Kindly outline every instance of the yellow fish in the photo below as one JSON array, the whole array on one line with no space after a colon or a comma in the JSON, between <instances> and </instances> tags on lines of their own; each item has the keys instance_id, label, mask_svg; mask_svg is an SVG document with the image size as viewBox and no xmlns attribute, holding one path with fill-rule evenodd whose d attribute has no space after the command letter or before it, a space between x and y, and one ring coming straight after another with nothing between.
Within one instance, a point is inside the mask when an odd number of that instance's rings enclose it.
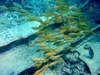
<instances>
[{"instance_id":1,"label":"yellow fish","mask_svg":"<svg viewBox=\"0 0 100 75\"><path fill-rule=\"evenodd\" d=\"M22 4L25 4L25 1L23 0L21 0Z\"/></svg>"},{"instance_id":2,"label":"yellow fish","mask_svg":"<svg viewBox=\"0 0 100 75\"><path fill-rule=\"evenodd\" d=\"M92 6L89 8L89 12L92 12L93 11L93 7Z\"/></svg>"},{"instance_id":3,"label":"yellow fish","mask_svg":"<svg viewBox=\"0 0 100 75\"><path fill-rule=\"evenodd\" d=\"M48 65L51 66L55 65L60 62L62 62L62 60L57 60L53 62Z\"/></svg>"},{"instance_id":4,"label":"yellow fish","mask_svg":"<svg viewBox=\"0 0 100 75\"><path fill-rule=\"evenodd\" d=\"M58 55L54 56L54 55L49 57L49 59L54 60L59 58L64 55L62 54L60 55Z\"/></svg>"},{"instance_id":5,"label":"yellow fish","mask_svg":"<svg viewBox=\"0 0 100 75\"><path fill-rule=\"evenodd\" d=\"M5 6L0 6L0 8L7 10L9 9Z\"/></svg>"}]
</instances>

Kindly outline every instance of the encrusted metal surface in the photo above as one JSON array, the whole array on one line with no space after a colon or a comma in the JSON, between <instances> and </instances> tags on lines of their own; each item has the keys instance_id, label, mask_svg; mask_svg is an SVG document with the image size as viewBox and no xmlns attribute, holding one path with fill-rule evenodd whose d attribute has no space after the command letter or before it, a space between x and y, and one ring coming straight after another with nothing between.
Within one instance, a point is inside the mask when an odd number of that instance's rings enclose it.
<instances>
[{"instance_id":1,"label":"encrusted metal surface","mask_svg":"<svg viewBox=\"0 0 100 75\"><path fill-rule=\"evenodd\" d=\"M37 26L39 26L39 22L33 21L35 22L28 22L22 25L17 26L9 28L4 28L1 30L0 31L0 47L5 46L10 43L14 41L19 40L21 38L25 38L33 34L39 30L36 30L32 29L32 27Z\"/></svg>"},{"instance_id":2,"label":"encrusted metal surface","mask_svg":"<svg viewBox=\"0 0 100 75\"><path fill-rule=\"evenodd\" d=\"M100 67L100 62L99 58L100 54L100 37L99 39L100 35L100 32L97 32L95 35L90 38L86 39L88 40L83 40L85 41L84 44L82 44L79 48L78 46L77 50L80 54L80 57L89 67L92 75L97 75L97 71ZM89 50L84 49L85 44L86 45L88 45L92 48L94 55L93 54L93 59L91 59L89 58L90 54L89 55Z\"/></svg>"},{"instance_id":3,"label":"encrusted metal surface","mask_svg":"<svg viewBox=\"0 0 100 75\"><path fill-rule=\"evenodd\" d=\"M42 55L42 53L38 53L37 55L36 50L38 49L37 45L34 45L34 47L29 47L26 45L20 45L16 47L15 47L4 53L0 54L0 75L16 75L22 71L31 67L34 65L34 62L32 62L32 59L36 57L41 57Z\"/></svg>"},{"instance_id":4,"label":"encrusted metal surface","mask_svg":"<svg viewBox=\"0 0 100 75\"><path fill-rule=\"evenodd\" d=\"M30 60L37 57L42 57L42 52L38 52L37 54L36 50L39 48L37 47L39 46L35 45L32 47L28 47L28 45L26 43L24 44L24 43L17 46L11 48L5 52L1 53L0 56L0 74L3 75L16 75L22 71L33 66L34 64L35 63ZM91 37L87 37L90 39L84 39L87 41L83 42L85 44L80 45L77 49L78 52L79 50L80 54L80 58L85 62L86 62L90 69L93 75L94 73L95 75L96 70L99 68L100 64L99 65L100 61L99 59L98 61L99 57L98 59L100 53L99 48L100 50L100 41L97 41L100 39L98 38L99 36L95 34L96 35L92 35L94 36L90 38ZM84 57L86 49L85 51L83 48L83 46L88 43L91 47L92 45L94 52L94 56L93 60L88 59L90 58ZM26 37L27 36L34 31L33 29L29 34L29 32L28 30L26 35L23 34L23 31L24 33L26 29L19 32L20 34L18 35L22 34L23 37ZM12 35L6 34L10 36ZM30 24L29 26L31 27ZM10 34L12 34L11 32ZM4 43L3 41L2 43ZM9 42L10 44L10 41Z\"/></svg>"}]
</instances>

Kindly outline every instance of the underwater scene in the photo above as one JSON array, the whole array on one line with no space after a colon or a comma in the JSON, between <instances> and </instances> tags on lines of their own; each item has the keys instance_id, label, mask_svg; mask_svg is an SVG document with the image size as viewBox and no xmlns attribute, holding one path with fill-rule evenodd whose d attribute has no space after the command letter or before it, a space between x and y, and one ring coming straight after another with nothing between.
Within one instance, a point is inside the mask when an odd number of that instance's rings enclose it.
<instances>
[{"instance_id":1,"label":"underwater scene","mask_svg":"<svg viewBox=\"0 0 100 75\"><path fill-rule=\"evenodd\" d=\"M0 75L100 75L100 24L100 1L98 0L0 0Z\"/></svg>"}]
</instances>

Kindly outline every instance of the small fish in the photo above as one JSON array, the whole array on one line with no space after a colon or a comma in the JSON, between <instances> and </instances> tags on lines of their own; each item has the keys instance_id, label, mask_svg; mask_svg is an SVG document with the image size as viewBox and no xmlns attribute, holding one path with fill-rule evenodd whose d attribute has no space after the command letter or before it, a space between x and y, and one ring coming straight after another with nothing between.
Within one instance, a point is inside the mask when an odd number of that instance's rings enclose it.
<instances>
[{"instance_id":1,"label":"small fish","mask_svg":"<svg viewBox=\"0 0 100 75\"><path fill-rule=\"evenodd\" d=\"M68 15L67 17L68 19L72 19L76 17L72 15Z\"/></svg>"},{"instance_id":2,"label":"small fish","mask_svg":"<svg viewBox=\"0 0 100 75\"><path fill-rule=\"evenodd\" d=\"M42 19L38 17L36 17L36 15L34 19L42 24L44 23Z\"/></svg>"},{"instance_id":3,"label":"small fish","mask_svg":"<svg viewBox=\"0 0 100 75\"><path fill-rule=\"evenodd\" d=\"M76 37L77 35L77 33L69 33L68 35L71 37Z\"/></svg>"},{"instance_id":4,"label":"small fish","mask_svg":"<svg viewBox=\"0 0 100 75\"><path fill-rule=\"evenodd\" d=\"M81 16L85 13L82 12L78 12L78 14L76 11L75 15L80 16Z\"/></svg>"},{"instance_id":5,"label":"small fish","mask_svg":"<svg viewBox=\"0 0 100 75\"><path fill-rule=\"evenodd\" d=\"M45 20L43 23L44 25L49 24L51 23L53 19L51 18L52 19Z\"/></svg>"},{"instance_id":6,"label":"small fish","mask_svg":"<svg viewBox=\"0 0 100 75\"><path fill-rule=\"evenodd\" d=\"M23 0L21 0L22 4L25 4L25 1Z\"/></svg>"},{"instance_id":7,"label":"small fish","mask_svg":"<svg viewBox=\"0 0 100 75\"><path fill-rule=\"evenodd\" d=\"M25 21L27 22L32 21L36 20L35 19L35 16L32 16L28 18L27 17Z\"/></svg>"},{"instance_id":8,"label":"small fish","mask_svg":"<svg viewBox=\"0 0 100 75\"><path fill-rule=\"evenodd\" d=\"M43 70L43 71L39 73L39 75L43 75L43 74L45 70Z\"/></svg>"},{"instance_id":9,"label":"small fish","mask_svg":"<svg viewBox=\"0 0 100 75\"><path fill-rule=\"evenodd\" d=\"M19 14L21 15L19 16L27 16L31 13L28 11L24 13Z\"/></svg>"},{"instance_id":10,"label":"small fish","mask_svg":"<svg viewBox=\"0 0 100 75\"><path fill-rule=\"evenodd\" d=\"M59 17L55 17L54 20L55 23L62 23L63 21L62 17L60 15Z\"/></svg>"},{"instance_id":11,"label":"small fish","mask_svg":"<svg viewBox=\"0 0 100 75\"><path fill-rule=\"evenodd\" d=\"M93 7L92 6L89 8L89 12L92 12L93 11Z\"/></svg>"},{"instance_id":12,"label":"small fish","mask_svg":"<svg viewBox=\"0 0 100 75\"><path fill-rule=\"evenodd\" d=\"M68 25L70 26L74 26L78 24L78 23L79 22L75 21L70 20L72 21L68 20Z\"/></svg>"},{"instance_id":13,"label":"small fish","mask_svg":"<svg viewBox=\"0 0 100 75\"><path fill-rule=\"evenodd\" d=\"M36 71L33 75L38 75L44 70L40 69Z\"/></svg>"},{"instance_id":14,"label":"small fish","mask_svg":"<svg viewBox=\"0 0 100 75\"><path fill-rule=\"evenodd\" d=\"M62 0L55 0L55 4L57 4L59 6L66 6L68 4L66 3Z\"/></svg>"},{"instance_id":15,"label":"small fish","mask_svg":"<svg viewBox=\"0 0 100 75\"><path fill-rule=\"evenodd\" d=\"M100 74L100 68L95 72L98 74Z\"/></svg>"},{"instance_id":16,"label":"small fish","mask_svg":"<svg viewBox=\"0 0 100 75\"><path fill-rule=\"evenodd\" d=\"M84 30L84 33L87 34L94 34L96 33L91 30Z\"/></svg>"},{"instance_id":17,"label":"small fish","mask_svg":"<svg viewBox=\"0 0 100 75\"><path fill-rule=\"evenodd\" d=\"M50 48L43 47L42 46L40 50L39 48L36 52L44 51L43 52L45 53L50 51Z\"/></svg>"},{"instance_id":18,"label":"small fish","mask_svg":"<svg viewBox=\"0 0 100 75\"><path fill-rule=\"evenodd\" d=\"M80 10L80 8L76 7L72 7L71 9L75 12L79 12Z\"/></svg>"},{"instance_id":19,"label":"small fish","mask_svg":"<svg viewBox=\"0 0 100 75\"><path fill-rule=\"evenodd\" d=\"M63 41L54 41L54 44L53 45L61 46L62 45L66 43Z\"/></svg>"},{"instance_id":20,"label":"small fish","mask_svg":"<svg viewBox=\"0 0 100 75\"><path fill-rule=\"evenodd\" d=\"M74 33L81 31L83 29L77 28L73 28L72 32L76 32Z\"/></svg>"},{"instance_id":21,"label":"small fish","mask_svg":"<svg viewBox=\"0 0 100 75\"><path fill-rule=\"evenodd\" d=\"M42 47L41 46L42 50L42 51L46 52L45 53L50 51L50 48Z\"/></svg>"},{"instance_id":22,"label":"small fish","mask_svg":"<svg viewBox=\"0 0 100 75\"><path fill-rule=\"evenodd\" d=\"M32 59L32 61L45 61L47 59L43 58L36 58Z\"/></svg>"},{"instance_id":23,"label":"small fish","mask_svg":"<svg viewBox=\"0 0 100 75\"><path fill-rule=\"evenodd\" d=\"M45 65L34 73L33 75L42 75L45 69L49 67L49 65L47 64Z\"/></svg>"},{"instance_id":24,"label":"small fish","mask_svg":"<svg viewBox=\"0 0 100 75\"><path fill-rule=\"evenodd\" d=\"M5 6L0 6L0 8L7 10L9 9Z\"/></svg>"},{"instance_id":25,"label":"small fish","mask_svg":"<svg viewBox=\"0 0 100 75\"><path fill-rule=\"evenodd\" d=\"M19 9L20 12L25 13L30 11L23 9Z\"/></svg>"},{"instance_id":26,"label":"small fish","mask_svg":"<svg viewBox=\"0 0 100 75\"><path fill-rule=\"evenodd\" d=\"M19 8L15 6L10 6L10 10L19 11L20 8Z\"/></svg>"},{"instance_id":27,"label":"small fish","mask_svg":"<svg viewBox=\"0 0 100 75\"><path fill-rule=\"evenodd\" d=\"M66 47L62 50L70 50L74 47L69 46L67 47Z\"/></svg>"},{"instance_id":28,"label":"small fish","mask_svg":"<svg viewBox=\"0 0 100 75\"><path fill-rule=\"evenodd\" d=\"M34 45L35 44L31 41L29 41L28 44L29 47L33 47Z\"/></svg>"},{"instance_id":29,"label":"small fish","mask_svg":"<svg viewBox=\"0 0 100 75\"><path fill-rule=\"evenodd\" d=\"M68 35L71 37L80 37L84 35L81 33L69 33Z\"/></svg>"},{"instance_id":30,"label":"small fish","mask_svg":"<svg viewBox=\"0 0 100 75\"><path fill-rule=\"evenodd\" d=\"M35 51L37 52L44 51L42 49L38 49L38 50Z\"/></svg>"},{"instance_id":31,"label":"small fish","mask_svg":"<svg viewBox=\"0 0 100 75\"><path fill-rule=\"evenodd\" d=\"M55 52L51 51L45 53L43 53L45 54L43 55L48 57L52 55L57 54Z\"/></svg>"},{"instance_id":32,"label":"small fish","mask_svg":"<svg viewBox=\"0 0 100 75\"><path fill-rule=\"evenodd\" d=\"M74 39L69 39L65 41L67 42L65 43L70 43L74 41Z\"/></svg>"},{"instance_id":33,"label":"small fish","mask_svg":"<svg viewBox=\"0 0 100 75\"><path fill-rule=\"evenodd\" d=\"M80 18L78 21L81 23L87 22L88 20L89 19L82 17L84 18Z\"/></svg>"},{"instance_id":34,"label":"small fish","mask_svg":"<svg viewBox=\"0 0 100 75\"><path fill-rule=\"evenodd\" d=\"M42 62L38 62L34 64L34 67L38 68L39 67L44 63Z\"/></svg>"},{"instance_id":35,"label":"small fish","mask_svg":"<svg viewBox=\"0 0 100 75\"><path fill-rule=\"evenodd\" d=\"M55 52L59 51L58 48L59 50L59 46L58 46L51 48L50 52L51 51Z\"/></svg>"},{"instance_id":36,"label":"small fish","mask_svg":"<svg viewBox=\"0 0 100 75\"><path fill-rule=\"evenodd\" d=\"M47 64L45 65L40 69L43 70L49 67L49 65Z\"/></svg>"},{"instance_id":37,"label":"small fish","mask_svg":"<svg viewBox=\"0 0 100 75\"><path fill-rule=\"evenodd\" d=\"M90 27L91 29L91 25L86 23L79 23L79 26L82 27Z\"/></svg>"},{"instance_id":38,"label":"small fish","mask_svg":"<svg viewBox=\"0 0 100 75\"><path fill-rule=\"evenodd\" d=\"M55 35L53 34L49 34L43 38L45 38L45 40L49 40L53 38L52 37Z\"/></svg>"},{"instance_id":39,"label":"small fish","mask_svg":"<svg viewBox=\"0 0 100 75\"><path fill-rule=\"evenodd\" d=\"M46 47L50 44L45 44L47 43L43 44L38 44L39 47Z\"/></svg>"},{"instance_id":40,"label":"small fish","mask_svg":"<svg viewBox=\"0 0 100 75\"><path fill-rule=\"evenodd\" d=\"M64 25L66 26L60 26L60 28L61 30L66 29L68 29L68 26Z\"/></svg>"},{"instance_id":41,"label":"small fish","mask_svg":"<svg viewBox=\"0 0 100 75\"><path fill-rule=\"evenodd\" d=\"M38 27L32 27L32 29L39 30L41 29Z\"/></svg>"},{"instance_id":42,"label":"small fish","mask_svg":"<svg viewBox=\"0 0 100 75\"><path fill-rule=\"evenodd\" d=\"M60 34L64 33L66 30L67 29L62 29L64 30L56 30L56 32L58 32Z\"/></svg>"},{"instance_id":43,"label":"small fish","mask_svg":"<svg viewBox=\"0 0 100 75\"><path fill-rule=\"evenodd\" d=\"M57 60L49 64L49 66L53 66L60 62L62 62L62 60Z\"/></svg>"},{"instance_id":44,"label":"small fish","mask_svg":"<svg viewBox=\"0 0 100 75\"><path fill-rule=\"evenodd\" d=\"M54 60L59 58L64 55L62 54L60 55L58 55L54 56L54 55L49 57L49 59Z\"/></svg>"},{"instance_id":45,"label":"small fish","mask_svg":"<svg viewBox=\"0 0 100 75\"><path fill-rule=\"evenodd\" d=\"M38 39L34 42L36 43L40 43L46 41L45 39Z\"/></svg>"}]
</instances>

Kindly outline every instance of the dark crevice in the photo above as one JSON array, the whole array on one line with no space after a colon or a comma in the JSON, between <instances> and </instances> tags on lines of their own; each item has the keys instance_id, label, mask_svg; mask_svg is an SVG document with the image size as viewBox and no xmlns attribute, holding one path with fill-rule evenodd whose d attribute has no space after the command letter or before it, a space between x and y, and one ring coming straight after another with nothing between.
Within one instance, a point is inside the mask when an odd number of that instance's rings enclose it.
<instances>
[{"instance_id":1,"label":"dark crevice","mask_svg":"<svg viewBox=\"0 0 100 75\"><path fill-rule=\"evenodd\" d=\"M28 44L29 41L33 40L38 36L35 34L33 35L28 36L30 37L25 38L21 38L18 40L12 42L4 46L0 47L0 54L9 50L10 49L23 44ZM30 39L31 38L33 39Z\"/></svg>"}]
</instances>

